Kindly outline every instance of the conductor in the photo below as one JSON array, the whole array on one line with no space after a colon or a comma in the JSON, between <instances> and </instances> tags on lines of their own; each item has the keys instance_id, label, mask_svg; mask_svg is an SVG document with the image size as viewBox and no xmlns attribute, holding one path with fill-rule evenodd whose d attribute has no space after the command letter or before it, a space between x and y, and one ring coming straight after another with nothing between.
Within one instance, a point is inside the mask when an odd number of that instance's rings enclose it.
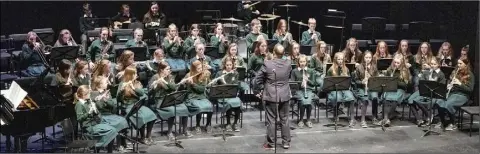
<instances>
[{"instance_id":1,"label":"conductor","mask_svg":"<svg viewBox=\"0 0 480 154\"><path fill-rule=\"evenodd\" d=\"M290 146L291 137L290 139L290 128L288 119L289 105L288 103L291 97L291 93L289 85L289 80L291 69L291 61L286 59L281 59L284 54L284 48L281 44L276 44L273 50L274 54L274 59L266 61L259 71L257 73L254 80L259 89L263 88L262 93L261 91L262 99L265 103L265 107L267 126L267 131L265 144L262 146L266 149L273 149L276 144L275 142L276 134L276 118L279 117L280 121L281 129L282 147L287 150Z\"/></svg>"}]
</instances>

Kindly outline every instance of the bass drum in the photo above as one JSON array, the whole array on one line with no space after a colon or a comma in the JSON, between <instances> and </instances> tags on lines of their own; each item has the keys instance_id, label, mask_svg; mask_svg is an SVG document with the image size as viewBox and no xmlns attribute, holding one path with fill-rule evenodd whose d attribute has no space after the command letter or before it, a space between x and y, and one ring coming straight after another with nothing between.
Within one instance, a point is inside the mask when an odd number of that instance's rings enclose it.
<instances>
[{"instance_id":1,"label":"bass drum","mask_svg":"<svg viewBox=\"0 0 480 154\"><path fill-rule=\"evenodd\" d=\"M237 41L237 52L240 57L244 59L247 59L248 57L247 47L246 40L245 38L239 38Z\"/></svg>"}]
</instances>

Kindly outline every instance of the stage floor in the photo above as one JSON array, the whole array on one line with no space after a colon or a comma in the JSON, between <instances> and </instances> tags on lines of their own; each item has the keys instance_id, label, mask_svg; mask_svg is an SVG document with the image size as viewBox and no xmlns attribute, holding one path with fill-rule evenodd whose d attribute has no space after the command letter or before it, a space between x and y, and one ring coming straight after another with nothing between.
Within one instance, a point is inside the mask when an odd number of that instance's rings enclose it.
<instances>
[{"instance_id":1,"label":"stage floor","mask_svg":"<svg viewBox=\"0 0 480 154\"><path fill-rule=\"evenodd\" d=\"M392 127L387 128L386 132L382 131L380 127L374 127L368 120L369 128L361 128L358 121L355 128L341 127L336 131L331 127L322 126L331 123L331 120L325 117L325 109L320 110L320 123L315 123L313 128L296 129L291 131L292 139L290 149L286 150L280 147L281 140L278 141L277 153L342 153L346 152L353 153L364 152L373 153L412 153L417 152L440 153L480 153L480 148L478 131L479 125L477 118L474 128L476 128L470 138L467 131L454 131L444 132L439 129L433 129L441 132L440 136L432 136L422 137L424 128L420 128L409 121L402 121L397 119L392 121ZM185 149L181 149L174 146L169 147L165 146L169 142L166 137L162 132L158 123L154 126L153 135L155 142L153 145L140 145L139 149L141 153L273 153L273 150L266 150L262 148L265 138L266 131L264 121L260 121L259 110L249 108L244 112L243 119L243 127L240 132L232 132L235 136L227 137L227 141L223 141L222 137L213 137L214 134L221 134L221 128L214 128L213 134L209 134L204 133L200 135L194 134L193 138L186 139L182 136L178 137ZM41 148L39 143L29 143L39 138L37 135L30 138L28 147L37 149ZM5 137L1 137L1 151L5 151ZM220 123L220 117L216 123L214 114L212 122L212 126L217 127ZM342 115L339 123L347 124L346 115ZM290 126L296 127L296 117L292 120L290 115ZM408 119L408 110L406 110L404 116ZM55 138L62 138L61 133ZM396 111L401 111L400 106ZM46 149L52 146L46 145ZM329 114L330 119L333 114ZM50 133L52 129L47 129ZM166 131L166 122L164 125Z\"/></svg>"}]
</instances>

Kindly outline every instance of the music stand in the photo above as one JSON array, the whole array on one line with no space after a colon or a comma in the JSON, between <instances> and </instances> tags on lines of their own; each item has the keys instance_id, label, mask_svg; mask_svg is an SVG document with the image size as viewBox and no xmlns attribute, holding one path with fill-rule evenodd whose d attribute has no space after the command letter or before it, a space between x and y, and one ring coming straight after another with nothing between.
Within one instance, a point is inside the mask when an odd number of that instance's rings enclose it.
<instances>
[{"instance_id":1,"label":"music stand","mask_svg":"<svg viewBox=\"0 0 480 154\"><path fill-rule=\"evenodd\" d=\"M225 100L227 98L233 98L237 97L239 91L238 84L227 84L223 85L216 85L212 86L208 94L209 99L218 99L223 101L221 101L222 103L226 103ZM235 136L232 134L225 134L226 125L225 124L222 130L222 134L221 135L223 140L226 141L226 137L229 136ZM220 134L215 134L217 135L212 135L215 137L220 136ZM226 114L226 110L225 111L224 109L223 114ZM223 125L223 119L221 122L222 122ZM220 102L219 100L218 103L220 103Z\"/></svg>"},{"instance_id":2,"label":"music stand","mask_svg":"<svg viewBox=\"0 0 480 154\"><path fill-rule=\"evenodd\" d=\"M144 61L148 60L148 52L146 47L130 47L128 48L123 49L125 50L129 50L133 52L134 52L134 61Z\"/></svg>"},{"instance_id":3,"label":"music stand","mask_svg":"<svg viewBox=\"0 0 480 154\"><path fill-rule=\"evenodd\" d=\"M368 81L368 90L371 91L380 93L389 92L396 92L398 88L397 81L392 77L388 77L382 76L384 77L376 76L374 77L370 77ZM383 123L381 124L383 132L384 131L386 131L386 129ZM383 103L382 110L385 114L385 103Z\"/></svg>"},{"instance_id":4,"label":"music stand","mask_svg":"<svg viewBox=\"0 0 480 154\"><path fill-rule=\"evenodd\" d=\"M146 28L148 29L143 29L144 34L143 34L144 36L142 37L146 40L147 44L150 43L155 42L153 43L158 44L158 39L157 39L158 37L154 34L156 34L156 30L154 29L150 29Z\"/></svg>"},{"instance_id":5,"label":"music stand","mask_svg":"<svg viewBox=\"0 0 480 154\"><path fill-rule=\"evenodd\" d=\"M446 84L443 84L435 81L421 80L419 82L419 90L420 96L427 97L431 98L430 99L430 113L429 122L432 123L433 119L433 98L442 99L446 99L447 88ZM440 133L438 132L433 131L432 128L433 125L430 125L428 129L424 130L425 134L421 136L423 137L431 135L440 135Z\"/></svg>"},{"instance_id":6,"label":"music stand","mask_svg":"<svg viewBox=\"0 0 480 154\"><path fill-rule=\"evenodd\" d=\"M338 105L337 103L338 95L339 91L344 90L349 90L350 88L351 82L351 78L349 77L341 76L339 77L325 77L324 80L323 91L328 92L335 92L336 94L335 93L334 111L334 124L328 124L323 126L329 127L333 126L335 127L335 131L337 130L337 126L344 127L347 125L340 124L336 123L338 122L337 117L338 119L338 108L337 110Z\"/></svg>"},{"instance_id":7,"label":"music stand","mask_svg":"<svg viewBox=\"0 0 480 154\"><path fill-rule=\"evenodd\" d=\"M238 79L239 77L239 79L237 80L242 81L246 78L246 68L244 67L236 67L236 71L237 71L239 75Z\"/></svg>"},{"instance_id":8,"label":"music stand","mask_svg":"<svg viewBox=\"0 0 480 154\"><path fill-rule=\"evenodd\" d=\"M313 46L305 45L307 46L302 45L301 47L300 45L300 54L308 55L312 55L313 51L312 50L314 49Z\"/></svg>"},{"instance_id":9,"label":"music stand","mask_svg":"<svg viewBox=\"0 0 480 154\"><path fill-rule=\"evenodd\" d=\"M132 120L129 118L135 114L136 118L135 116L136 123L134 124L138 124L138 112L143 105L144 107L145 99L148 97L143 97L133 105L130 111L130 112L127 113L125 117L128 122L137 130L136 137L138 140L139 130L139 126L134 125ZM139 142L134 140L133 148L134 152L138 152L139 144Z\"/></svg>"},{"instance_id":10,"label":"music stand","mask_svg":"<svg viewBox=\"0 0 480 154\"><path fill-rule=\"evenodd\" d=\"M345 64L348 69L350 73L356 70L355 67L355 63L345 63Z\"/></svg>"},{"instance_id":11,"label":"music stand","mask_svg":"<svg viewBox=\"0 0 480 154\"><path fill-rule=\"evenodd\" d=\"M378 70L387 70L388 68L391 64L393 60L394 59L388 58L381 58L383 59L379 59L377 62L377 63Z\"/></svg>"},{"instance_id":12,"label":"music stand","mask_svg":"<svg viewBox=\"0 0 480 154\"><path fill-rule=\"evenodd\" d=\"M211 60L220 58L226 53L222 53L224 54L218 52L219 50L219 48L211 46L206 46L205 49L204 54L212 58L213 59ZM189 52L194 55L192 56L193 58L196 54L196 52L194 48L192 52ZM222 45L220 45L220 47L225 47Z\"/></svg>"},{"instance_id":13,"label":"music stand","mask_svg":"<svg viewBox=\"0 0 480 154\"><path fill-rule=\"evenodd\" d=\"M450 76L454 70L455 68L456 67L445 66L441 66L440 69L445 75L445 77L450 77Z\"/></svg>"},{"instance_id":14,"label":"music stand","mask_svg":"<svg viewBox=\"0 0 480 154\"><path fill-rule=\"evenodd\" d=\"M165 96L161 104L159 104L155 107L160 108L164 108L173 106L174 108L174 125L176 122L176 117L177 113L176 108L177 105L183 103L185 100L187 95L187 91L185 90L181 91L179 91L168 94ZM181 141L178 141L177 138L177 133L175 133L174 142L166 144L165 146L175 146L183 149L185 148L181 145ZM177 125L175 125L175 130L177 130Z\"/></svg>"},{"instance_id":15,"label":"music stand","mask_svg":"<svg viewBox=\"0 0 480 154\"><path fill-rule=\"evenodd\" d=\"M56 47L52 48L51 55L50 53L50 57L54 62L55 67L57 63L57 62L63 60L61 59L73 60L79 57L79 51L80 47L78 46L64 46L62 47Z\"/></svg>"},{"instance_id":16,"label":"music stand","mask_svg":"<svg viewBox=\"0 0 480 154\"><path fill-rule=\"evenodd\" d=\"M275 45L278 44L278 40L270 39L265 40L267 41L267 47L268 51L272 51Z\"/></svg>"},{"instance_id":17,"label":"music stand","mask_svg":"<svg viewBox=\"0 0 480 154\"><path fill-rule=\"evenodd\" d=\"M364 33L370 33L370 38L372 42L375 42L375 37L376 39L377 35L376 33L380 32L384 32L386 27L387 20L385 18L381 17L366 17L362 19L362 28Z\"/></svg>"}]
</instances>

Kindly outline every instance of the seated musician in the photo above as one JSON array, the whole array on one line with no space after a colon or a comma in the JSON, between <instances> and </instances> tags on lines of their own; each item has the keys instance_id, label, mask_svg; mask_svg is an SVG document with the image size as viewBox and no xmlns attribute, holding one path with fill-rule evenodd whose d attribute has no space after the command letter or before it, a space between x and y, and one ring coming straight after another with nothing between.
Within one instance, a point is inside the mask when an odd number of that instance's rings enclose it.
<instances>
[{"instance_id":1,"label":"seated musician","mask_svg":"<svg viewBox=\"0 0 480 154\"><path fill-rule=\"evenodd\" d=\"M306 56L302 54L299 57L297 63L298 67L291 72L291 80L300 82L300 89L294 93L300 102L299 106L300 110L300 119L298 123L298 127L302 129L305 125L309 128L312 128L313 126L312 122L310 121L310 117L312 109L312 103L314 98L318 98L314 92L315 87L317 86L315 74L315 70L307 67L308 61ZM306 112L306 118L304 122L303 117Z\"/></svg>"},{"instance_id":2,"label":"seated musician","mask_svg":"<svg viewBox=\"0 0 480 154\"><path fill-rule=\"evenodd\" d=\"M192 66L191 64L195 61L200 61L204 64L203 66L204 68L212 73L216 73L214 72L216 71L212 64L212 59L208 56L204 54L205 50L205 45L201 43L195 46L196 53L195 57L191 58L188 65L191 66ZM187 69L191 69L190 67Z\"/></svg>"},{"instance_id":3,"label":"seated musician","mask_svg":"<svg viewBox=\"0 0 480 154\"><path fill-rule=\"evenodd\" d=\"M79 25L81 33L82 33L81 38L81 50L85 55L87 43L89 41L93 41L94 38L93 37L87 38L87 31L89 30L93 30L97 27L99 27L97 21L91 18L95 18L97 17L92 14L92 9L90 4L89 3L85 3L84 5L83 3L83 14L80 18L79 21Z\"/></svg>"},{"instance_id":4,"label":"seated musician","mask_svg":"<svg viewBox=\"0 0 480 154\"><path fill-rule=\"evenodd\" d=\"M114 21L114 28L121 28L122 25L120 24L125 23L132 23L137 21L136 17L135 16L130 10L130 8L128 4L122 4L120 11L116 16L112 17L112 21Z\"/></svg>"},{"instance_id":5,"label":"seated musician","mask_svg":"<svg viewBox=\"0 0 480 154\"><path fill-rule=\"evenodd\" d=\"M59 36L53 47L57 47L70 46L77 46L77 43L74 41L72 35L71 37L71 33L68 29L64 29L60 31Z\"/></svg>"},{"instance_id":6,"label":"seated musician","mask_svg":"<svg viewBox=\"0 0 480 154\"><path fill-rule=\"evenodd\" d=\"M387 58L393 58L391 54L389 52L388 47L386 43L387 42L381 41L380 40L377 44L376 50L373 57L374 62L376 62L380 59Z\"/></svg>"},{"instance_id":7,"label":"seated musician","mask_svg":"<svg viewBox=\"0 0 480 154\"><path fill-rule=\"evenodd\" d=\"M73 96L72 85L72 75L71 77L72 69L72 63L68 60L64 59L62 60L61 60L58 66L58 70L56 74L55 73L55 77L52 81L51 86L56 86L61 97L60 99L62 103L70 103L74 100L72 100Z\"/></svg>"},{"instance_id":8,"label":"seated musician","mask_svg":"<svg viewBox=\"0 0 480 154\"><path fill-rule=\"evenodd\" d=\"M324 41L320 41L316 43L316 53L314 53L311 57L310 64L309 62L309 67L315 70L316 84L317 82L318 88L320 91L323 87L323 84L326 70L325 69L327 63L331 63L332 62L331 57L328 53L327 50L327 45ZM297 45L294 44L294 49Z\"/></svg>"},{"instance_id":9,"label":"seated musician","mask_svg":"<svg viewBox=\"0 0 480 154\"><path fill-rule=\"evenodd\" d=\"M455 118L456 108L461 106L468 102L469 99L472 94L475 84L475 76L471 70L471 65L469 59L459 59L457 62L457 67L450 77L450 82L447 86L448 91L451 91L447 95L446 101L441 99L436 103L439 105L438 112L441 120L441 124L442 128L446 131L450 131L456 129L455 122ZM445 115L449 115L449 121L445 120Z\"/></svg>"},{"instance_id":10,"label":"seated musician","mask_svg":"<svg viewBox=\"0 0 480 154\"><path fill-rule=\"evenodd\" d=\"M311 46L315 45L316 42L321 40L321 33L315 30L316 26L316 22L315 18L309 18L308 21L308 25L309 29L308 30L303 32L302 35L300 43L303 46Z\"/></svg>"},{"instance_id":11,"label":"seated musician","mask_svg":"<svg viewBox=\"0 0 480 154\"><path fill-rule=\"evenodd\" d=\"M300 45L298 43L294 42L293 44L292 42L292 49L290 53L286 58L292 61L292 63L298 63L298 59L300 56Z\"/></svg>"},{"instance_id":12,"label":"seated musician","mask_svg":"<svg viewBox=\"0 0 480 154\"><path fill-rule=\"evenodd\" d=\"M132 65L125 68L125 72L120 83L119 82L119 87L117 93L117 100L121 101L120 104L122 108L126 109L124 113L126 114L129 113L133 106L142 98L147 97L145 92L140 82L136 80L137 78L137 72L135 66ZM131 120L135 128L140 128L140 142L144 144L150 144L154 141L151 138L151 134L154 123L157 118L154 112L150 109L148 107L142 106L135 114L131 116L129 120Z\"/></svg>"},{"instance_id":13,"label":"seated musician","mask_svg":"<svg viewBox=\"0 0 480 154\"><path fill-rule=\"evenodd\" d=\"M230 43L229 47L228 47L226 55L222 58L222 64L224 64L224 61L228 58L233 59L234 61L235 66L233 67L241 67L246 68L246 64L243 58L238 56L238 47L236 43Z\"/></svg>"},{"instance_id":14,"label":"seated musician","mask_svg":"<svg viewBox=\"0 0 480 154\"><path fill-rule=\"evenodd\" d=\"M72 76L72 84L74 87L78 87L82 85L85 85L90 86L91 80L91 75L89 71L88 64L86 61L80 61L75 64L74 69Z\"/></svg>"},{"instance_id":15,"label":"seated musician","mask_svg":"<svg viewBox=\"0 0 480 154\"><path fill-rule=\"evenodd\" d=\"M42 56L44 56L43 45L36 41L40 41L36 33L34 32L29 32L27 35L27 41L23 44L22 49L22 51L19 55L21 59L22 65L27 67L24 75L29 76L38 76L46 69L43 63Z\"/></svg>"},{"instance_id":16,"label":"seated musician","mask_svg":"<svg viewBox=\"0 0 480 154\"><path fill-rule=\"evenodd\" d=\"M263 65L268 52L267 49L267 42L266 40L262 40L257 43L253 53L248 60L247 69L247 73L251 74L249 75L254 75Z\"/></svg>"},{"instance_id":17,"label":"seated musician","mask_svg":"<svg viewBox=\"0 0 480 154\"><path fill-rule=\"evenodd\" d=\"M200 29L198 24L192 24L190 28L190 36L186 38L183 44L183 49L185 49L185 53L189 56L195 54L195 46L198 44L203 43L201 44L206 44L206 43L205 39L200 36L199 33Z\"/></svg>"},{"instance_id":18,"label":"seated musician","mask_svg":"<svg viewBox=\"0 0 480 154\"><path fill-rule=\"evenodd\" d=\"M100 30L100 38L93 41L86 53L86 60L89 61L90 65L92 65L103 59L107 59L111 61L115 61L115 55L113 43L112 41L108 40L109 35L110 31L107 27L102 27Z\"/></svg>"},{"instance_id":19,"label":"seated musician","mask_svg":"<svg viewBox=\"0 0 480 154\"><path fill-rule=\"evenodd\" d=\"M294 41L291 33L287 31L287 23L285 19L280 19L277 25L277 27L273 36L273 39L278 41L279 44L283 45L285 49L290 49L290 47L295 40Z\"/></svg>"},{"instance_id":20,"label":"seated musician","mask_svg":"<svg viewBox=\"0 0 480 154\"><path fill-rule=\"evenodd\" d=\"M360 65L356 67L355 75L354 79L356 84L358 88L357 98L361 99L360 105L362 106L361 109L361 127L363 128L367 128L368 126L365 119L366 112L369 102L370 101L372 105L372 114L373 118L371 122L376 123L378 122L378 116L377 118L378 112L378 92L376 92L368 91L368 81L370 77L374 77L378 76L378 70L376 65L373 61L373 53L367 50L362 54L363 56L362 61Z\"/></svg>"},{"instance_id":21,"label":"seated musician","mask_svg":"<svg viewBox=\"0 0 480 154\"><path fill-rule=\"evenodd\" d=\"M113 127L109 125L104 121L102 120L102 116L97 108L95 103L90 99L90 95L91 91L87 85L81 85L78 89L75 95L75 108L76 116L78 121L81 125L81 129L84 133L87 138L88 139L97 141L95 145L96 149L108 146L108 153L112 153L113 149L113 141L118 134L118 130Z\"/></svg>"},{"instance_id":22,"label":"seated musician","mask_svg":"<svg viewBox=\"0 0 480 154\"><path fill-rule=\"evenodd\" d=\"M345 49L341 52L344 52L345 56L346 63L352 63L356 64L356 66L360 65L363 56L362 55L362 51L359 49L357 39L352 37L348 40L347 41Z\"/></svg>"},{"instance_id":23,"label":"seated musician","mask_svg":"<svg viewBox=\"0 0 480 154\"><path fill-rule=\"evenodd\" d=\"M100 76L93 79L92 86L91 98L95 103L96 107L101 115L103 115L101 117L102 123L106 124L115 128L119 132L125 129L126 128L128 128L128 124L125 118L121 116L115 114L117 107L117 105L116 98L112 98L110 90L108 89L109 85L109 83L108 78L107 78L103 76ZM127 146L126 145L125 139L121 139L122 144L120 149L125 149L123 148Z\"/></svg>"},{"instance_id":24,"label":"seated musician","mask_svg":"<svg viewBox=\"0 0 480 154\"><path fill-rule=\"evenodd\" d=\"M253 49L254 51L253 44L255 41L266 40L268 39L268 35L265 35L267 34L261 32L261 26L262 28L261 22L257 19L253 19L251 22L251 27L252 31L248 34L247 33L246 40L248 54L249 52L250 54Z\"/></svg>"},{"instance_id":25,"label":"seated musician","mask_svg":"<svg viewBox=\"0 0 480 154\"><path fill-rule=\"evenodd\" d=\"M404 56L402 57L405 57L405 63L407 68L410 68L414 62L414 58L411 52L409 47L408 40L404 40L406 39L400 41L398 50L396 51L394 55L400 54Z\"/></svg>"},{"instance_id":26,"label":"seated musician","mask_svg":"<svg viewBox=\"0 0 480 154\"><path fill-rule=\"evenodd\" d=\"M108 60L104 59L100 61L99 61L93 70L92 75L92 80L95 80L95 78L100 77L104 77L108 79L107 81L111 87L114 83L115 85L115 76L112 70L113 70L113 64Z\"/></svg>"},{"instance_id":27,"label":"seated musician","mask_svg":"<svg viewBox=\"0 0 480 154\"><path fill-rule=\"evenodd\" d=\"M468 54L469 50L468 47L462 47L460 57L457 59L469 59Z\"/></svg>"},{"instance_id":28,"label":"seated musician","mask_svg":"<svg viewBox=\"0 0 480 154\"><path fill-rule=\"evenodd\" d=\"M420 91L419 93L418 88L415 88L418 90L408 97L408 102L411 107L412 111L412 112L415 117L417 126L426 126L430 125L430 121L426 119L430 116L428 108L430 101L431 98L420 96ZM419 75L419 80L434 81L438 82L439 83L446 84L446 78L444 74L440 69L440 65L438 60L436 59L438 58L432 58L429 64L430 68L428 69L424 69ZM417 108L421 109L424 116L423 120L419 117ZM439 99L433 98L432 102L436 103Z\"/></svg>"},{"instance_id":29,"label":"seated musician","mask_svg":"<svg viewBox=\"0 0 480 154\"><path fill-rule=\"evenodd\" d=\"M164 28L166 25L166 20L167 22L166 16L165 14L159 11L159 6L156 2L152 2L150 6L150 10L145 14L143 18L143 22L147 28L152 27L157 27Z\"/></svg>"},{"instance_id":30,"label":"seated musician","mask_svg":"<svg viewBox=\"0 0 480 154\"><path fill-rule=\"evenodd\" d=\"M213 111L213 106L211 102L207 98L205 93L205 89L210 79L210 72L203 69L202 62L197 60L192 63L190 71L185 77L179 84L187 83L186 84L188 92L186 104L191 115L196 115L196 124L195 131L197 134L201 134L201 130L200 126L201 120L203 114L207 114L206 129L207 133L212 133L211 123Z\"/></svg>"},{"instance_id":31,"label":"seated musician","mask_svg":"<svg viewBox=\"0 0 480 154\"><path fill-rule=\"evenodd\" d=\"M382 98L384 101L385 108L383 120L379 121L376 125L382 125L386 127L389 127L391 122L390 121L389 117L393 117L391 116L395 111L397 105L401 103L405 97L405 93L408 85L411 81L411 77L409 69L405 67L404 57L400 55L397 55L393 60L391 65L390 66L386 71L386 75L385 76L393 77L397 82L398 88L396 92L384 92Z\"/></svg>"},{"instance_id":32,"label":"seated musician","mask_svg":"<svg viewBox=\"0 0 480 154\"><path fill-rule=\"evenodd\" d=\"M255 6L250 5L253 3L250 1L242 1L237 4L237 13L239 18L247 22L252 20L253 19L254 19L260 15L260 13L256 8L255 10Z\"/></svg>"},{"instance_id":33,"label":"seated musician","mask_svg":"<svg viewBox=\"0 0 480 154\"><path fill-rule=\"evenodd\" d=\"M424 66L426 65L430 62L432 58L434 58L431 48L430 44L428 42L425 42L421 43L415 56L414 57L413 72L414 73L412 76L413 78L413 82L416 88L418 85L418 79L419 81L418 74L420 74L423 70L424 69L429 68L429 66Z\"/></svg>"},{"instance_id":34,"label":"seated musician","mask_svg":"<svg viewBox=\"0 0 480 154\"><path fill-rule=\"evenodd\" d=\"M349 69L347 68L345 64L344 53L342 52L336 52L334 56L334 59L333 64L326 73L326 77L335 77L340 76L349 77L350 75ZM355 100L355 98L351 90L343 90L341 91L332 91L328 93L328 102L331 103L337 103L336 107L339 107L338 103L345 103L349 104L349 113L353 113L353 107ZM352 127L354 126L356 122L355 123L354 115L351 115L350 120L349 126ZM337 117L336 121L338 121L338 115ZM339 113L337 112L333 112L337 114Z\"/></svg>"},{"instance_id":35,"label":"seated musician","mask_svg":"<svg viewBox=\"0 0 480 154\"><path fill-rule=\"evenodd\" d=\"M117 61L118 61L115 67L115 78L120 81L124 74L125 69L131 65L136 67L136 65L134 63L134 54L133 52L129 50L125 50L120 56Z\"/></svg>"},{"instance_id":36,"label":"seated musician","mask_svg":"<svg viewBox=\"0 0 480 154\"><path fill-rule=\"evenodd\" d=\"M242 102L239 97L234 97L236 98L230 98L220 99L216 100L219 102L219 107L224 111L226 111L226 120L227 118L226 130L227 132L236 131L234 132L239 132L240 130L237 124L237 123L240 118L241 110L241 106ZM212 84L231 84L238 85L240 89L240 91L248 90L250 88L246 84L240 81L239 80L239 74L235 69L234 65L235 65L234 59L228 58L223 61L223 62L221 71L217 72L215 78L219 78L219 80ZM234 121L232 125L231 121L232 111L234 114Z\"/></svg>"},{"instance_id":37,"label":"seated musician","mask_svg":"<svg viewBox=\"0 0 480 154\"><path fill-rule=\"evenodd\" d=\"M437 54L436 59L437 57L440 61L441 66L452 66L453 54L453 49L450 43L448 42L443 42ZM449 62L446 61L448 60Z\"/></svg>"},{"instance_id":38,"label":"seated musician","mask_svg":"<svg viewBox=\"0 0 480 154\"><path fill-rule=\"evenodd\" d=\"M149 50L147 43L144 41L143 40L143 30L139 28L136 28L134 31L134 38L129 40L125 43L125 47L127 48L134 47L145 47L146 49L145 55L148 59L150 57Z\"/></svg>"},{"instance_id":39,"label":"seated musician","mask_svg":"<svg viewBox=\"0 0 480 154\"><path fill-rule=\"evenodd\" d=\"M223 30L223 25L221 23L217 23L214 29L214 34L215 35L211 36L210 41L211 46L216 47L218 49L218 53L225 53L225 49L228 44L228 38L224 35Z\"/></svg>"},{"instance_id":40,"label":"seated musician","mask_svg":"<svg viewBox=\"0 0 480 154\"><path fill-rule=\"evenodd\" d=\"M193 136L187 128L188 116L190 115L189 111L187 107L184 103L178 104L176 106L172 106L161 108L159 108L163 102L166 95L175 92L178 86L174 83L174 79L171 73L170 68L166 62L160 62L158 65L158 70L156 74L151 78L148 84L149 86L149 91L153 96L155 104L151 107L157 111L161 119L167 120L168 126L168 139L172 140L176 139L172 132L172 127L173 127L176 116L180 117L181 126L183 130L185 136L189 138Z\"/></svg>"},{"instance_id":41,"label":"seated musician","mask_svg":"<svg viewBox=\"0 0 480 154\"><path fill-rule=\"evenodd\" d=\"M165 57L164 50L160 48L159 48L154 51L153 58L152 60L148 61L147 66L147 67L151 73L152 74L156 74L158 69L159 64L163 62L167 62L165 61Z\"/></svg>"},{"instance_id":42,"label":"seated musician","mask_svg":"<svg viewBox=\"0 0 480 154\"><path fill-rule=\"evenodd\" d=\"M164 39L163 42L164 50L167 56L166 60L173 72L185 70L186 68L186 64L184 60L183 61L184 55L184 50L182 45L183 41L181 37L179 35L178 37L178 32L177 27L173 24L169 24L168 29L167 35Z\"/></svg>"}]
</instances>

